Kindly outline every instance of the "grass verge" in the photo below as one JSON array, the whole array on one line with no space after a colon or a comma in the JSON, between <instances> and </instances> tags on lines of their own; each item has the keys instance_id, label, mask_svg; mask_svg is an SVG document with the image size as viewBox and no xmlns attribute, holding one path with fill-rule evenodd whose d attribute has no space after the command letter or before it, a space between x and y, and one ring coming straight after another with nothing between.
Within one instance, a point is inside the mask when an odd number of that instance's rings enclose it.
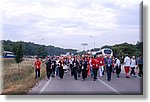
<instances>
[{"instance_id":1,"label":"grass verge","mask_svg":"<svg viewBox=\"0 0 150 102\"><path fill-rule=\"evenodd\" d=\"M3 72L3 90L2 95L26 95L29 91L32 88L41 80L44 78L45 78L46 73L45 70L45 66L46 65L42 64L41 71L41 75L40 79L36 80L34 79L35 77L34 68L32 68L32 63L33 65L34 60L30 59L25 59L20 65L19 70L17 65L13 59L4 59L3 62L3 67L4 65Z\"/></svg>"}]
</instances>

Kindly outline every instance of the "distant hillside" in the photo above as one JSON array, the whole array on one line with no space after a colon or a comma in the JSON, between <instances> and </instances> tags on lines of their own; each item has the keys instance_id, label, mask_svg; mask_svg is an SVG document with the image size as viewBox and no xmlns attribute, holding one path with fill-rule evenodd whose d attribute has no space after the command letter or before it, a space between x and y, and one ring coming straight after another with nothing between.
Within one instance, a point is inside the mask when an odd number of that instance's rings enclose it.
<instances>
[{"instance_id":1,"label":"distant hillside","mask_svg":"<svg viewBox=\"0 0 150 102\"><path fill-rule=\"evenodd\" d=\"M125 42L125 43L118 44L112 45L105 45L100 48L95 48L87 51L99 51L100 49L107 48L111 48L113 51L113 55L116 56L120 57L125 56L126 53L128 53L130 57L134 55L134 56L138 56L143 55L143 42L139 42L139 41L135 44L130 44ZM77 53L80 55L87 53L85 51L81 51L83 52Z\"/></svg>"},{"instance_id":2,"label":"distant hillside","mask_svg":"<svg viewBox=\"0 0 150 102\"><path fill-rule=\"evenodd\" d=\"M23 47L24 54L25 56L32 55L37 55L39 50L41 51L45 51L43 52L47 55L51 55L49 56L64 54L68 52L71 52L69 53L73 54L77 52L77 50L71 49L65 49L57 47L51 46L52 45L47 46L43 45L35 44L31 42L25 42L23 41L15 42L8 40L2 40L2 46L3 44L2 50L8 51L12 51L13 53L13 46L17 43L21 43Z\"/></svg>"}]
</instances>

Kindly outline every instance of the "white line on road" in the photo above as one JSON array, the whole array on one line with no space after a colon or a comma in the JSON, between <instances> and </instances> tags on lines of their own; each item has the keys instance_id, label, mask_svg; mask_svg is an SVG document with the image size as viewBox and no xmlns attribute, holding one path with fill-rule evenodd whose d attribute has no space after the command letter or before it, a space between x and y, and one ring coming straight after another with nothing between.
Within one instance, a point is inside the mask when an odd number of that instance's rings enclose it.
<instances>
[{"instance_id":1,"label":"white line on road","mask_svg":"<svg viewBox=\"0 0 150 102\"><path fill-rule=\"evenodd\" d=\"M46 89L48 85L51 81L51 77L50 80L48 80L46 84L44 86L40 91L41 94L45 89Z\"/></svg>"},{"instance_id":2,"label":"white line on road","mask_svg":"<svg viewBox=\"0 0 150 102\"><path fill-rule=\"evenodd\" d=\"M106 86L118 94L120 94L117 90L113 88L109 85L107 84L103 81L98 78L98 82L99 81Z\"/></svg>"}]
</instances>

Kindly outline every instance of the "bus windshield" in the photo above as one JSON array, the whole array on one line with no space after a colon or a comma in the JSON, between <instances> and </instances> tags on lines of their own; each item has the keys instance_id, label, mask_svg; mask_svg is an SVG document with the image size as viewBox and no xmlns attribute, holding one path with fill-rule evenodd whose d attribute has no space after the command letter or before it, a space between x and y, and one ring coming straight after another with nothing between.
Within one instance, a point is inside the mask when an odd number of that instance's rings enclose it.
<instances>
[{"instance_id":1,"label":"bus windshield","mask_svg":"<svg viewBox=\"0 0 150 102\"><path fill-rule=\"evenodd\" d=\"M107 54L111 54L111 50L104 50L104 53Z\"/></svg>"}]
</instances>

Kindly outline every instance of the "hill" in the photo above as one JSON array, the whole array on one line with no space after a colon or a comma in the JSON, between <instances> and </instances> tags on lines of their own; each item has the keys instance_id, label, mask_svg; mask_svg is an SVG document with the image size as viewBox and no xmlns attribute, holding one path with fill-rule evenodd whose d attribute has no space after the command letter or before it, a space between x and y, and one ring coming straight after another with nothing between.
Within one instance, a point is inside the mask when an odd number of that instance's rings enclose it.
<instances>
[{"instance_id":1,"label":"hill","mask_svg":"<svg viewBox=\"0 0 150 102\"><path fill-rule=\"evenodd\" d=\"M57 56L61 54L67 54L65 53L70 52L72 54L76 53L78 51L74 49L65 49L57 47L51 46L52 45L47 46L33 43L34 42L30 42L18 41L16 42L8 40L3 40L1 41L3 46L2 45L2 50L9 51L13 52L13 48L15 44L20 43L22 44L25 57L26 56L32 56L40 54L48 55L52 56L55 55Z\"/></svg>"}]
</instances>

